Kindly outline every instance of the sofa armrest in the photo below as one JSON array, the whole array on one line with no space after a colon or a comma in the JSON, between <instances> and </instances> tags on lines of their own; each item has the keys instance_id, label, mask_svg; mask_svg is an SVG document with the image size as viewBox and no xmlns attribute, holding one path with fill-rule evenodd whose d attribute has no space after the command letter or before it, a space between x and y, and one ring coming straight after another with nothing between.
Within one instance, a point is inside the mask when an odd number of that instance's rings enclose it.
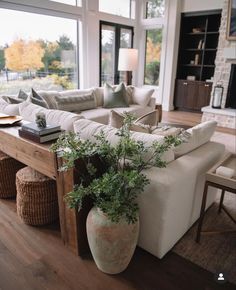
<instances>
[{"instance_id":1,"label":"sofa armrest","mask_svg":"<svg viewBox=\"0 0 236 290\"><path fill-rule=\"evenodd\" d=\"M161 122L162 120L162 104L155 104L155 108L158 112L158 122Z\"/></svg>"},{"instance_id":2,"label":"sofa armrest","mask_svg":"<svg viewBox=\"0 0 236 290\"><path fill-rule=\"evenodd\" d=\"M149 179L150 183L142 194L138 197L140 220L140 227L139 246L161 259L174 245L183 235L199 216L202 196L205 178L205 174L221 157L225 150L224 145L213 142L209 142L168 164L166 168L159 168L153 167L144 171ZM213 202L216 192L213 188L209 190L207 203L207 207Z\"/></svg>"}]
</instances>

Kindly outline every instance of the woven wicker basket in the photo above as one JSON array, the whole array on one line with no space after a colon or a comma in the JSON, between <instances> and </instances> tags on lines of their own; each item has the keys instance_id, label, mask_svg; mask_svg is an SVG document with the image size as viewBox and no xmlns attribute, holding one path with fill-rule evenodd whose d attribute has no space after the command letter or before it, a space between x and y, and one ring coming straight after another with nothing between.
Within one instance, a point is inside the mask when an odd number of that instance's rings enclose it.
<instances>
[{"instance_id":1,"label":"woven wicker basket","mask_svg":"<svg viewBox=\"0 0 236 290\"><path fill-rule=\"evenodd\" d=\"M0 198L8 198L15 197L16 195L16 185L15 187L16 174L18 170L25 166L25 165L12 158L4 153L0 151Z\"/></svg>"},{"instance_id":2,"label":"woven wicker basket","mask_svg":"<svg viewBox=\"0 0 236 290\"><path fill-rule=\"evenodd\" d=\"M58 204L56 186L56 182L42 174L29 167L26 167L20 170L19 170L16 176L17 196L17 213L22 220L27 224L32 225L43 225L48 224L58 219Z\"/></svg>"}]
</instances>

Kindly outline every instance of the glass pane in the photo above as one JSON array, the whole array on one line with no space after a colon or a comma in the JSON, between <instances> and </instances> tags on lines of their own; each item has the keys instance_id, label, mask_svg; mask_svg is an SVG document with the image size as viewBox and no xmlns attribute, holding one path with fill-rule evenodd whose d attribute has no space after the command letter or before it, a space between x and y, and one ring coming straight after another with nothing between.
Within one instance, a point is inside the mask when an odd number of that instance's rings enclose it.
<instances>
[{"instance_id":1,"label":"glass pane","mask_svg":"<svg viewBox=\"0 0 236 290\"><path fill-rule=\"evenodd\" d=\"M129 18L131 17L131 0L121 0L117 1L105 0L99 0L99 11L108 13L112 14Z\"/></svg>"},{"instance_id":2,"label":"glass pane","mask_svg":"<svg viewBox=\"0 0 236 290\"><path fill-rule=\"evenodd\" d=\"M81 0L50 0L50 1L66 4L75 6L78 5L76 6L81 6Z\"/></svg>"},{"instance_id":3,"label":"glass pane","mask_svg":"<svg viewBox=\"0 0 236 290\"><path fill-rule=\"evenodd\" d=\"M101 85L104 85L105 81L111 84L114 84L114 80L115 62L115 27L112 26L102 25L102 31L101 38L102 36L101 43L101 51L102 55L101 64Z\"/></svg>"},{"instance_id":4,"label":"glass pane","mask_svg":"<svg viewBox=\"0 0 236 290\"><path fill-rule=\"evenodd\" d=\"M163 0L153 0L151 1L147 1L146 6L146 18L151 18L164 17L165 7L165 1Z\"/></svg>"},{"instance_id":5,"label":"glass pane","mask_svg":"<svg viewBox=\"0 0 236 290\"><path fill-rule=\"evenodd\" d=\"M17 94L20 88L27 92L32 88L46 90L60 90L78 87L78 68L76 55L77 47L77 24L76 20L67 19L18 11L4 9L0 9L0 27L6 27L0 30L0 93Z\"/></svg>"},{"instance_id":6,"label":"glass pane","mask_svg":"<svg viewBox=\"0 0 236 290\"><path fill-rule=\"evenodd\" d=\"M150 85L154 85L158 86L159 84L160 61L161 55L162 32L162 29L154 29L152 30L147 30L146 35L146 48L145 69L145 77L144 84Z\"/></svg>"},{"instance_id":7,"label":"glass pane","mask_svg":"<svg viewBox=\"0 0 236 290\"><path fill-rule=\"evenodd\" d=\"M126 29L122 28L120 34L120 47L123 48L131 48L132 46L132 30L130 29ZM126 82L126 72L124 71L120 71L119 74L119 81L122 82Z\"/></svg>"}]
</instances>

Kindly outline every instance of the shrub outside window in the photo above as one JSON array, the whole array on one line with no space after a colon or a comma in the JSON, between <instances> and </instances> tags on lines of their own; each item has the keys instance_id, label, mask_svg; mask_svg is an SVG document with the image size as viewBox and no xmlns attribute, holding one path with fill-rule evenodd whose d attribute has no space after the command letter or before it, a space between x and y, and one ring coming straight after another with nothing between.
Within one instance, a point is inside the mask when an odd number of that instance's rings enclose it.
<instances>
[{"instance_id":1,"label":"shrub outside window","mask_svg":"<svg viewBox=\"0 0 236 290\"><path fill-rule=\"evenodd\" d=\"M162 32L162 28L148 30L146 30L146 43L145 64L145 69L144 84L147 85L153 85L158 86L159 84L160 64L161 54Z\"/></svg>"},{"instance_id":2,"label":"shrub outside window","mask_svg":"<svg viewBox=\"0 0 236 290\"><path fill-rule=\"evenodd\" d=\"M148 19L153 18L157 18L164 17L165 7L165 0L154 0L150 1L147 1L146 4L146 18Z\"/></svg>"}]
</instances>

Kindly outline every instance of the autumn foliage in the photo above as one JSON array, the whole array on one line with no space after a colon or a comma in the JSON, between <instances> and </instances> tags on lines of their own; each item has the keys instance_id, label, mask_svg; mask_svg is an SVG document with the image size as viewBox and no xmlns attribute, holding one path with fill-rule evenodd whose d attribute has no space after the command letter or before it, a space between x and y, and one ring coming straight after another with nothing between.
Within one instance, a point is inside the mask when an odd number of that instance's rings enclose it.
<instances>
[{"instance_id":1,"label":"autumn foliage","mask_svg":"<svg viewBox=\"0 0 236 290\"><path fill-rule=\"evenodd\" d=\"M35 41L27 41L20 39L19 40L15 40L9 47L5 49L5 55L6 67L11 70L16 71L28 71L35 70L39 69L44 66L42 59L44 55L45 51L41 46L39 42Z\"/></svg>"}]
</instances>

